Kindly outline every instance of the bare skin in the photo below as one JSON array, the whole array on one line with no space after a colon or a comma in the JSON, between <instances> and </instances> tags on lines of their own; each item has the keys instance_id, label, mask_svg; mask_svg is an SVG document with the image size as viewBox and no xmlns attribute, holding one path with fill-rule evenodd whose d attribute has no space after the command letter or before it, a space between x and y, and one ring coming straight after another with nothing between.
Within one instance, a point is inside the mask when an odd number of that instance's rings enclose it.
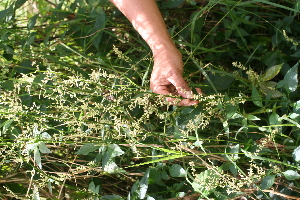
<instances>
[{"instance_id":1,"label":"bare skin","mask_svg":"<svg viewBox=\"0 0 300 200\"><path fill-rule=\"evenodd\" d=\"M157 6L155 0L111 0L122 13L127 17L134 27L150 47L153 53L154 61L153 71L152 72L150 82L150 88L155 93L165 95L178 95L185 98L175 105L182 106L188 106L197 104L199 101L191 100L193 93L183 78L182 74L183 70L183 65L181 53L179 51L175 46L167 30L165 23ZM167 97L167 101L172 102L176 99Z\"/></svg>"}]
</instances>

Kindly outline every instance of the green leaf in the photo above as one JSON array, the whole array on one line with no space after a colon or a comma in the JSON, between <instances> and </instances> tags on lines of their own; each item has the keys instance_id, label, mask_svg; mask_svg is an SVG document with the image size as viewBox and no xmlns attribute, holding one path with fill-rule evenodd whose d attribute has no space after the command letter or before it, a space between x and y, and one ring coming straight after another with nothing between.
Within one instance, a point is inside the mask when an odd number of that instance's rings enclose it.
<instances>
[{"instance_id":1,"label":"green leaf","mask_svg":"<svg viewBox=\"0 0 300 200\"><path fill-rule=\"evenodd\" d=\"M93 181L89 184L88 190L89 189L92 193L97 194L99 194L100 188L99 184L97 187L96 187Z\"/></svg>"},{"instance_id":2,"label":"green leaf","mask_svg":"<svg viewBox=\"0 0 300 200\"><path fill-rule=\"evenodd\" d=\"M4 17L5 19L6 15L9 11L9 9L5 9L5 10L0 11L0 22Z\"/></svg>"},{"instance_id":3,"label":"green leaf","mask_svg":"<svg viewBox=\"0 0 300 200\"><path fill-rule=\"evenodd\" d=\"M248 114L247 117L248 120L259 120L261 119L251 114Z\"/></svg>"},{"instance_id":4,"label":"green leaf","mask_svg":"<svg viewBox=\"0 0 300 200\"><path fill-rule=\"evenodd\" d=\"M124 152L117 144L110 144L109 146L108 144L108 148L107 152L109 153L110 157L114 157L119 156L125 153Z\"/></svg>"},{"instance_id":5,"label":"green leaf","mask_svg":"<svg viewBox=\"0 0 300 200\"><path fill-rule=\"evenodd\" d=\"M196 177L192 184L194 190L204 195L208 195L215 190L215 189L219 183L221 168L211 168L213 169L208 169L204 171L199 174L196 174Z\"/></svg>"},{"instance_id":6,"label":"green leaf","mask_svg":"<svg viewBox=\"0 0 300 200\"><path fill-rule=\"evenodd\" d=\"M263 107L262 100L262 99L259 93L254 85L252 85L252 96L253 102L255 105L259 107Z\"/></svg>"},{"instance_id":7,"label":"green leaf","mask_svg":"<svg viewBox=\"0 0 300 200\"><path fill-rule=\"evenodd\" d=\"M263 179L260 185L260 189L262 190L269 189L274 183L275 179L275 175L269 175L264 178Z\"/></svg>"},{"instance_id":8,"label":"green leaf","mask_svg":"<svg viewBox=\"0 0 300 200\"><path fill-rule=\"evenodd\" d=\"M42 169L41 158L39 150L36 148L34 150L34 159L39 168Z\"/></svg>"},{"instance_id":9,"label":"green leaf","mask_svg":"<svg viewBox=\"0 0 300 200\"><path fill-rule=\"evenodd\" d=\"M27 27L29 31L35 26L37 18L38 18L38 14L35 15L29 19L27 26Z\"/></svg>"},{"instance_id":10,"label":"green leaf","mask_svg":"<svg viewBox=\"0 0 300 200\"><path fill-rule=\"evenodd\" d=\"M40 139L46 140L50 140L52 138L51 135L46 132L44 132L40 134Z\"/></svg>"},{"instance_id":11,"label":"green leaf","mask_svg":"<svg viewBox=\"0 0 300 200\"><path fill-rule=\"evenodd\" d=\"M294 119L298 117L300 115L296 113L291 113L289 116L289 118Z\"/></svg>"},{"instance_id":12,"label":"green leaf","mask_svg":"<svg viewBox=\"0 0 300 200\"><path fill-rule=\"evenodd\" d=\"M18 9L19 8L27 2L27 0L17 0L15 4L15 9Z\"/></svg>"},{"instance_id":13,"label":"green leaf","mask_svg":"<svg viewBox=\"0 0 300 200\"><path fill-rule=\"evenodd\" d=\"M106 27L105 26L107 21L106 17L107 18L104 11L102 10L104 9L101 9L97 12L99 12L97 15L96 20L94 25L93 30L96 34L93 36L92 41L93 44L98 50L99 46L99 45L101 41L103 33L103 31L98 31L101 30Z\"/></svg>"},{"instance_id":14,"label":"green leaf","mask_svg":"<svg viewBox=\"0 0 300 200\"><path fill-rule=\"evenodd\" d=\"M270 116L269 119L270 125L280 125L281 123L281 121L279 121L279 115L277 113L273 112Z\"/></svg>"},{"instance_id":15,"label":"green leaf","mask_svg":"<svg viewBox=\"0 0 300 200\"><path fill-rule=\"evenodd\" d=\"M4 122L0 125L0 128L3 127L2 130L2 134L0 131L0 135L3 134L5 134L8 129L13 121L14 121L14 119L10 119Z\"/></svg>"},{"instance_id":16,"label":"green leaf","mask_svg":"<svg viewBox=\"0 0 300 200\"><path fill-rule=\"evenodd\" d=\"M102 167L105 172L112 173L117 172L118 168L119 168L113 159L110 158L112 157L106 157L107 155L107 153L104 157L105 159L106 160L102 162Z\"/></svg>"},{"instance_id":17,"label":"green leaf","mask_svg":"<svg viewBox=\"0 0 300 200\"><path fill-rule=\"evenodd\" d=\"M51 153L51 152L45 144L44 142L39 142L38 147L41 153Z\"/></svg>"},{"instance_id":18,"label":"green leaf","mask_svg":"<svg viewBox=\"0 0 300 200\"><path fill-rule=\"evenodd\" d=\"M297 172L297 171L292 170L288 170L282 173L284 174L284 175L287 180L292 180L299 179L300 177L300 176Z\"/></svg>"},{"instance_id":19,"label":"green leaf","mask_svg":"<svg viewBox=\"0 0 300 200\"><path fill-rule=\"evenodd\" d=\"M88 143L84 145L74 154L79 154L86 155L91 152L96 151L94 150L99 149L99 146L93 143Z\"/></svg>"},{"instance_id":20,"label":"green leaf","mask_svg":"<svg viewBox=\"0 0 300 200\"><path fill-rule=\"evenodd\" d=\"M263 82L259 83L260 89L260 90L263 94L267 96L267 95L271 95L272 98L278 98L283 96L283 95L280 91L276 90L276 88L277 82L271 81L266 81L268 82Z\"/></svg>"},{"instance_id":21,"label":"green leaf","mask_svg":"<svg viewBox=\"0 0 300 200\"><path fill-rule=\"evenodd\" d=\"M100 197L100 200L120 200L124 199L124 198L118 195L114 194L112 195L105 195Z\"/></svg>"},{"instance_id":22,"label":"green leaf","mask_svg":"<svg viewBox=\"0 0 300 200\"><path fill-rule=\"evenodd\" d=\"M279 88L284 87L288 92L292 92L296 91L296 90L298 86L298 67L299 63L298 63L295 65L290 69L289 69L284 77L284 79L278 83L277 87Z\"/></svg>"},{"instance_id":23,"label":"green leaf","mask_svg":"<svg viewBox=\"0 0 300 200\"><path fill-rule=\"evenodd\" d=\"M13 10L13 6L11 5L10 7L4 10L0 11L0 21L1 21L6 18L6 22L10 21L11 20L12 20L14 12Z\"/></svg>"},{"instance_id":24,"label":"green leaf","mask_svg":"<svg viewBox=\"0 0 300 200\"><path fill-rule=\"evenodd\" d=\"M145 174L141 180L140 180L138 188L139 191L138 192L139 199L143 199L147 196L146 195L148 188L148 180L150 172L150 168L148 168Z\"/></svg>"},{"instance_id":25,"label":"green leaf","mask_svg":"<svg viewBox=\"0 0 300 200\"><path fill-rule=\"evenodd\" d=\"M171 176L174 177L185 177L186 175L186 170L182 168L179 164L174 164L170 167L169 171Z\"/></svg>"},{"instance_id":26,"label":"green leaf","mask_svg":"<svg viewBox=\"0 0 300 200\"><path fill-rule=\"evenodd\" d=\"M174 8L180 5L184 0L168 0L167 2L163 2L166 7L169 8Z\"/></svg>"},{"instance_id":27,"label":"green leaf","mask_svg":"<svg viewBox=\"0 0 300 200\"><path fill-rule=\"evenodd\" d=\"M293 151L293 155L292 153L294 159L296 162L300 162L300 146L299 146Z\"/></svg>"},{"instance_id":28,"label":"green leaf","mask_svg":"<svg viewBox=\"0 0 300 200\"><path fill-rule=\"evenodd\" d=\"M293 111L296 112L300 111L300 100L299 100L293 104Z\"/></svg>"},{"instance_id":29,"label":"green leaf","mask_svg":"<svg viewBox=\"0 0 300 200\"><path fill-rule=\"evenodd\" d=\"M238 143L237 145L230 147L230 153L234 154L232 156L232 160L236 160L239 159L239 155L238 154L240 150L240 146Z\"/></svg>"},{"instance_id":30,"label":"green leaf","mask_svg":"<svg viewBox=\"0 0 300 200\"><path fill-rule=\"evenodd\" d=\"M260 75L259 80L260 81L264 81L262 82L267 81L273 79L280 71L283 65L283 62L282 64L276 65L272 67L271 67L268 69L267 70L264 74Z\"/></svg>"},{"instance_id":31,"label":"green leaf","mask_svg":"<svg viewBox=\"0 0 300 200\"><path fill-rule=\"evenodd\" d=\"M36 32L32 32L32 34L31 32L24 46L27 47L28 47L32 44L35 39L37 35L37 33Z\"/></svg>"}]
</instances>

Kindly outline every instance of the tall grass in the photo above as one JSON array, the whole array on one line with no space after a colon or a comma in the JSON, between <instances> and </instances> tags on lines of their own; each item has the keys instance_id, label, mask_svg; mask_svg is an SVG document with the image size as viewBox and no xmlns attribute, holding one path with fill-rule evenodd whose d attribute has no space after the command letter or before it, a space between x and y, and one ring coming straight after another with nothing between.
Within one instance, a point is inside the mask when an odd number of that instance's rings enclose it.
<instances>
[{"instance_id":1,"label":"tall grass","mask_svg":"<svg viewBox=\"0 0 300 200\"><path fill-rule=\"evenodd\" d=\"M166 104L163 96L151 93L149 89L149 77L153 61L150 50L118 10L105 1L85 1L61 2L35 1L36 10L32 10L32 1L4 1L0 13L1 28L0 53L1 72L0 89L1 97L0 129L0 148L2 153L0 157L0 198L5 199L162 199L188 198L211 199L299 199L299 153L299 119L300 109L298 77L299 44L299 6L297 2L280 1L276 3L268 1L221 1L197 2L164 1L158 2L173 39L182 53L185 64L184 76L193 88L201 87L206 95L195 95L200 105L189 107L178 107Z\"/></svg>"}]
</instances>

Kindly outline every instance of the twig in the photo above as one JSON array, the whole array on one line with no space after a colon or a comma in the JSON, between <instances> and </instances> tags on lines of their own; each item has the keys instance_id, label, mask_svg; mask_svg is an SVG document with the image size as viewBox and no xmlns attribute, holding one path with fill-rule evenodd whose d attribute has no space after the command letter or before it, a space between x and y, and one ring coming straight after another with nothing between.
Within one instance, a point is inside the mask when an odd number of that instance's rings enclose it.
<instances>
[{"instance_id":1,"label":"twig","mask_svg":"<svg viewBox=\"0 0 300 200\"><path fill-rule=\"evenodd\" d=\"M277 192L273 190L261 190L264 192L269 192L277 195L288 199L293 199L300 200L300 198L298 197L287 195L283 194L279 192Z\"/></svg>"}]
</instances>

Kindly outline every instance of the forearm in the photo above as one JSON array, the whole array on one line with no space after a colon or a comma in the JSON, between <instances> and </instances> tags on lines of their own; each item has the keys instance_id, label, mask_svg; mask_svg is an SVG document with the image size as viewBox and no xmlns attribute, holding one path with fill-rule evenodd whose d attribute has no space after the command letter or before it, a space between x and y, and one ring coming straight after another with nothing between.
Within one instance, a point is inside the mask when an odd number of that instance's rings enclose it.
<instances>
[{"instance_id":1,"label":"forearm","mask_svg":"<svg viewBox=\"0 0 300 200\"><path fill-rule=\"evenodd\" d=\"M179 53L174 44L167 30L166 26L159 10L156 4L155 0L111 0L118 8L129 20L133 26L147 43L150 47L155 57L155 55L166 51Z\"/></svg>"},{"instance_id":2,"label":"forearm","mask_svg":"<svg viewBox=\"0 0 300 200\"><path fill-rule=\"evenodd\" d=\"M194 97L191 90L185 81L182 76L183 65L182 61L181 54L174 44L167 30L165 23L157 6L155 0L111 0L118 8L129 20L133 26L148 44L153 52L154 62L153 70L151 74L150 85L151 90L156 93L166 95L179 95L185 98L175 105L184 106L194 105L199 102L194 100L188 100ZM168 102L172 102L176 99L167 97Z\"/></svg>"}]
</instances>

